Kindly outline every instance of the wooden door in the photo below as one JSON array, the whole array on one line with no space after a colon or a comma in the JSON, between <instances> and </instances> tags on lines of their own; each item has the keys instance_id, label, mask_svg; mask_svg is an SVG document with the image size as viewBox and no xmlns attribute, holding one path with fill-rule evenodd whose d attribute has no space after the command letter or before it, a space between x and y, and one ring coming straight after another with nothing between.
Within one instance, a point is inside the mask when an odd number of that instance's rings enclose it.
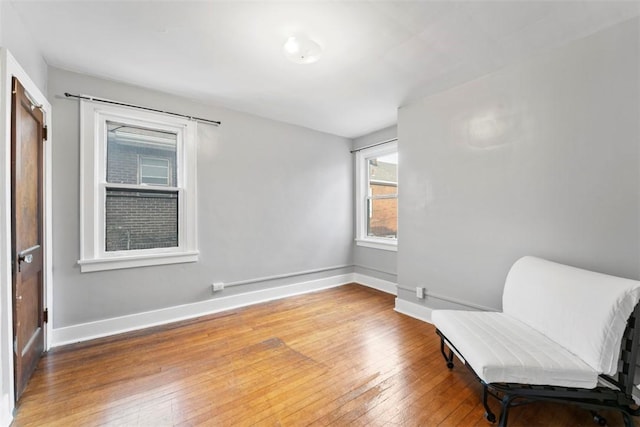
<instances>
[{"instance_id":1,"label":"wooden door","mask_svg":"<svg viewBox=\"0 0 640 427\"><path fill-rule=\"evenodd\" d=\"M44 118L42 110L32 102L19 81L14 77L12 83L11 161L12 219L12 277L15 398L19 399L44 350L43 269L43 165Z\"/></svg>"}]
</instances>

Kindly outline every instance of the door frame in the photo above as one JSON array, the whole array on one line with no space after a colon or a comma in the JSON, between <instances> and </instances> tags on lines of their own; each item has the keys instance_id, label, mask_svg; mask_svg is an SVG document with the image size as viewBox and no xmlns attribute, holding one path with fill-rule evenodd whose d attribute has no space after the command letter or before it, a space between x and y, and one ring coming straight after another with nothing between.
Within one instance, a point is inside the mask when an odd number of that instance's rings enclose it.
<instances>
[{"instance_id":1,"label":"door frame","mask_svg":"<svg viewBox=\"0 0 640 427\"><path fill-rule=\"evenodd\" d=\"M0 385L0 427L7 426L11 423L15 406L13 344L12 281L11 260L11 113L11 78L16 76L34 101L41 105L45 115L45 123L48 129L48 139L44 147L44 158L43 173L44 183L43 206L44 221L43 228L43 241L44 245L43 264L44 297L43 306L49 310L49 320L45 325L44 333L45 341L45 351L51 347L53 306L52 252L52 129L51 122L52 110L51 105L33 81L6 48L0 48L0 172L0 225Z\"/></svg>"}]
</instances>

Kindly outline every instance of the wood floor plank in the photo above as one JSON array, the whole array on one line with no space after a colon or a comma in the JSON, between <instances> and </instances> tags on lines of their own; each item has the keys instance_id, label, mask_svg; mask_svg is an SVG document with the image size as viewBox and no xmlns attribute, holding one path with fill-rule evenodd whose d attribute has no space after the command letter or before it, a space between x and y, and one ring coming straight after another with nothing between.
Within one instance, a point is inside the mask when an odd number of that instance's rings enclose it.
<instances>
[{"instance_id":1,"label":"wood floor plank","mask_svg":"<svg viewBox=\"0 0 640 427\"><path fill-rule=\"evenodd\" d=\"M432 325L401 315L393 310L394 297L362 286L352 284L335 288L120 335L53 349L41 360L19 404L13 427L40 426L230 426L491 426L484 418L480 387L474 376L460 364L449 372L439 351L439 340ZM542 425L555 427L591 425L591 415L586 411L561 405L533 404L512 409L509 425L513 427ZM618 414L605 414L611 427L623 425Z\"/></svg>"}]
</instances>

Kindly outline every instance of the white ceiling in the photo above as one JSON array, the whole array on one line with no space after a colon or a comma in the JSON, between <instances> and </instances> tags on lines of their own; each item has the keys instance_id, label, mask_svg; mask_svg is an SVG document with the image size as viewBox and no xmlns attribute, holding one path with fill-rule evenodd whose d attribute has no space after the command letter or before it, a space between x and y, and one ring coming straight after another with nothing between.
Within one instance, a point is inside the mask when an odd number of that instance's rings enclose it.
<instances>
[{"instance_id":1,"label":"white ceiling","mask_svg":"<svg viewBox=\"0 0 640 427\"><path fill-rule=\"evenodd\" d=\"M277 2L213 1L186 2L182 1L47 1L13 0L13 4L50 65L61 68L151 88L234 109L347 137L356 137L396 123L398 107L412 100L464 82L522 58L584 36L640 14L640 2L586 1L556 2L512 1L508 2L326 1ZM324 54L317 63L303 65L291 63L283 56L282 47L288 36L304 33L324 47Z\"/></svg>"}]
</instances>

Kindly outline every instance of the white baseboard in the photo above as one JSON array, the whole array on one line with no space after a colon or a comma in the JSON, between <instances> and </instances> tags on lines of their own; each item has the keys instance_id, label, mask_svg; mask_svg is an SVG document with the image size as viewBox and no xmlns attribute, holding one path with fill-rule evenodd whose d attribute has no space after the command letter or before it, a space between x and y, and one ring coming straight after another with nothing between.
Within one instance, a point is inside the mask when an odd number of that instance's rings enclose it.
<instances>
[{"instance_id":1,"label":"white baseboard","mask_svg":"<svg viewBox=\"0 0 640 427\"><path fill-rule=\"evenodd\" d=\"M392 282L380 279L362 274L358 273L353 273L353 281L359 284L391 294L397 296L397 284Z\"/></svg>"},{"instance_id":2,"label":"white baseboard","mask_svg":"<svg viewBox=\"0 0 640 427\"><path fill-rule=\"evenodd\" d=\"M59 328L54 328L52 332L52 347L64 345L146 328L215 313L228 310L287 297L335 287L354 282L354 273L345 274L278 287L254 291L226 297L215 298L205 301L119 317Z\"/></svg>"},{"instance_id":3,"label":"white baseboard","mask_svg":"<svg viewBox=\"0 0 640 427\"><path fill-rule=\"evenodd\" d=\"M345 274L278 287L255 291L188 304L97 321L59 328L53 328L52 333L51 347L55 347L89 340L193 318L232 309L343 285L354 282L397 296L396 284L388 281L357 273ZM396 298L396 311L398 306Z\"/></svg>"},{"instance_id":4,"label":"white baseboard","mask_svg":"<svg viewBox=\"0 0 640 427\"><path fill-rule=\"evenodd\" d=\"M395 311L426 322L432 323L431 316L433 310L430 308L422 305L407 301L402 299L396 298L395 301Z\"/></svg>"}]
</instances>

